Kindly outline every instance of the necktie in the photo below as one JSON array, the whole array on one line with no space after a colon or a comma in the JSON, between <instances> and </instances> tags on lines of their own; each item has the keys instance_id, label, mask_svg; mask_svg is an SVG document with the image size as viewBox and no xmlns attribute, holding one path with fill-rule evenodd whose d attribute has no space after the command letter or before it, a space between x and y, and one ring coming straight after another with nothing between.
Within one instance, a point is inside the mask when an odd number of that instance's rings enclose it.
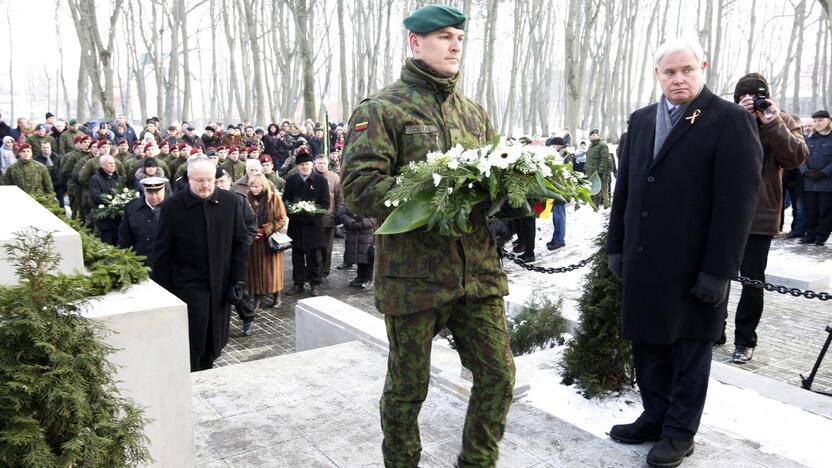
<instances>
[{"instance_id":1,"label":"necktie","mask_svg":"<svg viewBox=\"0 0 832 468\"><path fill-rule=\"evenodd\" d=\"M669 115L670 113L670 119L673 126L676 124L683 113L684 107L680 105L676 106L670 110Z\"/></svg>"}]
</instances>

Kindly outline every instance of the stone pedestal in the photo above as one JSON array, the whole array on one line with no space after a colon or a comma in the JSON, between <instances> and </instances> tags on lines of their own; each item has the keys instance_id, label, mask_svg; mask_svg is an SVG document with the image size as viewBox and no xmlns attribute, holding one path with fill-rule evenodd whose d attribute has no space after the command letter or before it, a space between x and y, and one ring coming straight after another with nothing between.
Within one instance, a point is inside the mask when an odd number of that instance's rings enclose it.
<instances>
[{"instance_id":1,"label":"stone pedestal","mask_svg":"<svg viewBox=\"0 0 832 468\"><path fill-rule=\"evenodd\" d=\"M129 398L144 409L146 418L151 420L145 427L145 434L149 440L149 452L154 461L152 466L167 467L189 467L195 465L195 454L192 415L187 309L184 303L151 280L118 292L112 292L104 296L91 298L84 315L92 319L102 321L110 332L104 341L117 350L109 359L119 368L116 377L122 396ZM55 273L77 274L85 272L80 235L17 187L1 186L0 195L0 247L15 238L14 233L32 226L42 230L53 231L56 248L62 258ZM5 258L0 248L0 285L17 285L14 269Z\"/></svg>"},{"instance_id":2,"label":"stone pedestal","mask_svg":"<svg viewBox=\"0 0 832 468\"><path fill-rule=\"evenodd\" d=\"M19 188L15 186L0 186L0 220L0 247L17 239L14 233L25 230L31 226L46 231L52 231L57 251L61 253L61 259L57 267L56 273L72 274L85 272L80 235L73 229L51 213ZM0 285L17 285L17 279L14 269L6 260L4 250L0 248Z\"/></svg>"}]
</instances>

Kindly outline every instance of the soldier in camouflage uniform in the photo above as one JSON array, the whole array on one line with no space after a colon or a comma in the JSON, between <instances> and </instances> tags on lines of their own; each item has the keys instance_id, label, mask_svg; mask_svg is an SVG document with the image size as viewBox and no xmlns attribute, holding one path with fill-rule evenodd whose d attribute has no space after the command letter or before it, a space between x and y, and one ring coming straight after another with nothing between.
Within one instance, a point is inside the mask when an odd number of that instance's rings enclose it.
<instances>
[{"instance_id":1,"label":"soldier in camouflage uniform","mask_svg":"<svg viewBox=\"0 0 832 468\"><path fill-rule=\"evenodd\" d=\"M65 157L71 152L75 150L74 138L84 135L80 130L79 126L77 123L76 119L70 119L68 125L68 129L61 134L58 142L59 146L57 152L64 157Z\"/></svg>"},{"instance_id":2,"label":"soldier in camouflage uniform","mask_svg":"<svg viewBox=\"0 0 832 468\"><path fill-rule=\"evenodd\" d=\"M597 172L602 184L601 191L596 195L591 196L596 205L607 207L611 206L610 196L611 174L613 165L609 148L601 138L599 129L592 129L590 133L590 138L591 142L586 154L586 163L584 167L585 174L590 175L595 172Z\"/></svg>"},{"instance_id":3,"label":"soldier in camouflage uniform","mask_svg":"<svg viewBox=\"0 0 832 468\"><path fill-rule=\"evenodd\" d=\"M41 143L45 141L50 143L52 148L58 148L57 141L52 136L47 134L44 124L39 124L35 126L35 132L27 137L27 141L31 146L33 154L41 154Z\"/></svg>"},{"instance_id":4,"label":"soldier in camouflage uniform","mask_svg":"<svg viewBox=\"0 0 832 468\"><path fill-rule=\"evenodd\" d=\"M38 194L55 196L52 181L47 167L43 164L32 159L33 155L31 145L26 142L19 147L18 159L16 163L9 167L3 175L3 185L16 185L25 192L31 194Z\"/></svg>"},{"instance_id":5,"label":"soldier in camouflage uniform","mask_svg":"<svg viewBox=\"0 0 832 468\"><path fill-rule=\"evenodd\" d=\"M449 238L423 228L403 234L378 236L375 287L376 306L384 314L389 342L388 369L380 406L385 466L393 467L417 467L421 450L417 417L429 387L431 340L445 325L451 330L463 365L474 374L458 466L495 466L512 396L515 370L509 344L503 298L508 292L507 280L501 266L494 237L488 231L483 210L472 213L473 232ZM395 178L409 162L424 160L428 151L446 151L458 143L469 149L490 143L494 131L485 110L456 90L465 16L454 8L432 5L417 10L403 23L410 30L409 41L415 58L406 60L400 79L359 104L350 119L342 170L344 195L347 207L355 213L383 221L392 211L384 205L385 196L395 183Z\"/></svg>"},{"instance_id":6,"label":"soldier in camouflage uniform","mask_svg":"<svg viewBox=\"0 0 832 468\"><path fill-rule=\"evenodd\" d=\"M70 200L70 205L73 219L80 219L82 190L81 186L78 180L78 174L80 167L75 171L75 166L82 160L86 161L90 156L90 147L91 141L90 137L84 134L79 136L76 145L76 151L69 153L65 158L62 164L61 171L62 178L67 181L67 190Z\"/></svg>"}]
</instances>

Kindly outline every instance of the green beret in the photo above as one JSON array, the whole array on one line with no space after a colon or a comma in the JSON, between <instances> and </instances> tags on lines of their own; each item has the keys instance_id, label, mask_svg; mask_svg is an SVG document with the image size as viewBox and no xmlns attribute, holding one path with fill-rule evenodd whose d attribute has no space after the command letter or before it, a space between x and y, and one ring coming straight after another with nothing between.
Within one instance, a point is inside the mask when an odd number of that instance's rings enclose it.
<instances>
[{"instance_id":1,"label":"green beret","mask_svg":"<svg viewBox=\"0 0 832 468\"><path fill-rule=\"evenodd\" d=\"M465 15L457 9L450 6L440 5L429 5L418 9L408 16L404 21L404 26L410 31L419 34L425 34L448 26L452 26L458 29L464 30L466 19Z\"/></svg>"}]
</instances>

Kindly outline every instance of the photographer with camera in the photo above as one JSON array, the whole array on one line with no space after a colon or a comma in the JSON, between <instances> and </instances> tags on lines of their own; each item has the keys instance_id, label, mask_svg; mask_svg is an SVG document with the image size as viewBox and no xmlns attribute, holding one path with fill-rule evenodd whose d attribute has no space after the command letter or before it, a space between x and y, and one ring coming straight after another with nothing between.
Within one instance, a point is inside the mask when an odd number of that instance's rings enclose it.
<instances>
[{"instance_id":1,"label":"photographer with camera","mask_svg":"<svg viewBox=\"0 0 832 468\"><path fill-rule=\"evenodd\" d=\"M773 236L779 234L781 210L783 199L782 178L783 170L799 167L806 159L808 151L802 132L799 117L782 112L771 99L769 84L763 76L757 73L750 73L739 79L734 92L734 101L754 116L758 125L760 141L764 152L762 177L750 233L746 245L740 269L741 276L764 281L768 254ZM735 349L731 361L741 364L750 361L757 343L756 329L763 311L764 290L744 285L736 312L735 326ZM723 336L718 344L725 343L724 329Z\"/></svg>"}]
</instances>

